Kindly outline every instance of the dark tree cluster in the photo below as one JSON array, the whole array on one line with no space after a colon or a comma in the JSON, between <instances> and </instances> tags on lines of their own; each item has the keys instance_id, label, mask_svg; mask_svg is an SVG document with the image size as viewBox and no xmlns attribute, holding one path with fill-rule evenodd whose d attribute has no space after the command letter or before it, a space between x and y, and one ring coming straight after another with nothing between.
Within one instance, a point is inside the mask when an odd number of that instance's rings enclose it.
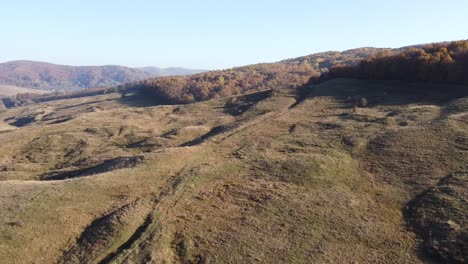
<instances>
[{"instance_id":1,"label":"dark tree cluster","mask_svg":"<svg viewBox=\"0 0 468 264\"><path fill-rule=\"evenodd\" d=\"M319 82L325 80L336 78L353 78L377 80L408 80L423 81L440 82L444 81L453 83L468 84L468 41L454 41L456 42L432 44L419 47L408 48L397 54L385 52L380 52L370 58L362 60L357 66L350 66L336 65L326 74L315 80Z\"/></svg>"}]
</instances>

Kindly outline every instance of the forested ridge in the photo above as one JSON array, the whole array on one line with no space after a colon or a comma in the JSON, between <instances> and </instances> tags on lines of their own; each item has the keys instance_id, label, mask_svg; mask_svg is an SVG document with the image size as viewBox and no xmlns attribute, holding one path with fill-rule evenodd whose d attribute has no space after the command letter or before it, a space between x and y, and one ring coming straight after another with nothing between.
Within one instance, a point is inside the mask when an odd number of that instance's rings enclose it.
<instances>
[{"instance_id":1,"label":"forested ridge","mask_svg":"<svg viewBox=\"0 0 468 264\"><path fill-rule=\"evenodd\" d=\"M356 65L359 61L382 51L395 52L390 49L362 48L339 52L326 52L282 61L274 63L268 63L258 64L224 70L214 71L188 76L169 77L161 78L154 78L118 86L120 90L131 89L139 89L148 95L153 96L170 103L188 103L198 101L271 89L292 88L302 86L308 82L312 77L317 77L326 72L334 65Z\"/></svg>"},{"instance_id":2,"label":"forested ridge","mask_svg":"<svg viewBox=\"0 0 468 264\"><path fill-rule=\"evenodd\" d=\"M280 61L275 63L266 63L251 65L224 70L211 71L188 76L177 76L152 78L111 87L100 87L70 92L63 92L44 95L28 94L19 94L13 97L1 99L6 107L12 107L47 101L117 92L139 91L149 98L153 98L160 103L175 104L189 103L265 90L272 90L301 87L337 78L352 78L372 80L400 80L456 83L461 84L468 84L468 40L414 46L395 49L362 48L339 52L327 52L314 54L307 56Z\"/></svg>"},{"instance_id":3,"label":"forested ridge","mask_svg":"<svg viewBox=\"0 0 468 264\"><path fill-rule=\"evenodd\" d=\"M405 80L420 81L443 82L449 82L463 84L468 84L468 40L444 43L440 43L408 48L396 54L383 51L377 53L369 58L363 60L355 66L343 65L336 65L327 73L314 80L315 81L322 81L337 78L352 78L376 80Z\"/></svg>"}]
</instances>

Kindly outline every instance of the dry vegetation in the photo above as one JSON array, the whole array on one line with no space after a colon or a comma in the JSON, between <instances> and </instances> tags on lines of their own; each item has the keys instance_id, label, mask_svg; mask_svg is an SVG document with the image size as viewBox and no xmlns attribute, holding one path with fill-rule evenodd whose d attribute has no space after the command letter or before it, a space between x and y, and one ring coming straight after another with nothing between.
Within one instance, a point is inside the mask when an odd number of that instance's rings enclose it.
<instances>
[{"instance_id":1,"label":"dry vegetation","mask_svg":"<svg viewBox=\"0 0 468 264\"><path fill-rule=\"evenodd\" d=\"M380 80L411 80L440 82L442 81L455 83L468 84L468 40L464 41L458 41L432 44L408 48L396 54L389 51L380 52L369 58L363 60L357 65L334 65L329 73L323 75L319 80L323 80L337 78L354 78Z\"/></svg>"},{"instance_id":2,"label":"dry vegetation","mask_svg":"<svg viewBox=\"0 0 468 264\"><path fill-rule=\"evenodd\" d=\"M361 60L369 57L379 52L385 51L392 53L397 50L368 48L362 48L340 52L326 52L277 62L252 65L225 70L207 72L190 76L161 77L132 82L128 81L143 78L129 78L107 83L103 81L90 84L82 87L94 87L73 91L61 91L39 96L33 93L22 93L2 99L4 105L8 108L23 106L35 103L97 95L118 91L125 93L139 90L160 103L170 104L179 103L189 103L265 90L299 87L307 83L311 77L317 77L321 74L326 72L334 65L355 65ZM68 66L62 66L40 63L38 72L44 71L48 74L53 71L47 67L70 74L84 69ZM94 67L87 70L88 79L96 80L93 71L104 71L105 67ZM6 68L20 71L24 65L20 64L13 67L2 65ZM180 68L169 68L168 71L181 72ZM28 63L25 63L29 72L33 71ZM3 75L10 76L11 72L6 71ZM0 63L0 82L2 73L2 67ZM128 82L114 87L118 82ZM153 74L160 75L151 71L147 74ZM99 85L107 85L109 86L95 87ZM203 72L200 70L192 70L196 72ZM15 72L15 76L22 75ZM55 77L50 79L55 80Z\"/></svg>"},{"instance_id":3,"label":"dry vegetation","mask_svg":"<svg viewBox=\"0 0 468 264\"><path fill-rule=\"evenodd\" d=\"M17 94L31 93L34 94L43 94L48 92L44 91L33 89L28 88L20 87L9 85L4 85L0 84L0 98L7 97L15 96Z\"/></svg>"},{"instance_id":4,"label":"dry vegetation","mask_svg":"<svg viewBox=\"0 0 468 264\"><path fill-rule=\"evenodd\" d=\"M150 79L127 84L120 86L119 89L139 89L149 96L162 100L168 103L189 103L211 99L260 91L265 90L273 90L298 87L302 86L308 82L310 78L317 77L326 72L334 65L339 65L348 66L357 64L360 60L365 59L380 52L385 51L392 53L397 51L389 49L362 48L339 52L327 52L314 54L307 56L290 59L273 63L267 63L251 65L224 70L207 72L190 76L171 77Z\"/></svg>"},{"instance_id":5,"label":"dry vegetation","mask_svg":"<svg viewBox=\"0 0 468 264\"><path fill-rule=\"evenodd\" d=\"M456 173L465 169L468 158L468 101L466 97L457 98L447 92L452 85L397 81L364 81L337 79L300 90L267 91L184 105L152 106L138 94L124 98L115 93L47 102L6 110L0 114L0 239L0 255L3 263L417 263L444 261L465 262L467 219L466 173ZM357 95L366 97L369 105L352 113L353 99Z\"/></svg>"}]
</instances>

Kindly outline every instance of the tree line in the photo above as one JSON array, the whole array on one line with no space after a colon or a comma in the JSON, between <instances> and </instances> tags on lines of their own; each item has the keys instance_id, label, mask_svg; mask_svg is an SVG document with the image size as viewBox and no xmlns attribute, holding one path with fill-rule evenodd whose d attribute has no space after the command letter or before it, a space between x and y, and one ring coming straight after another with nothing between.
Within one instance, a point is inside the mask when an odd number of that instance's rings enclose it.
<instances>
[{"instance_id":1,"label":"tree line","mask_svg":"<svg viewBox=\"0 0 468 264\"><path fill-rule=\"evenodd\" d=\"M140 90L147 95L154 97L167 103L188 103L216 98L242 94L265 90L270 90L299 87L308 83L310 78L319 76L323 73L328 71L331 66L336 64L347 65L354 65L364 58L367 58L380 51L389 49L362 48L341 52L326 52L282 61L274 63L267 63L252 65L225 70L214 71L188 76L155 78L136 82L119 86L121 90L131 88Z\"/></svg>"},{"instance_id":2,"label":"tree line","mask_svg":"<svg viewBox=\"0 0 468 264\"><path fill-rule=\"evenodd\" d=\"M455 42L431 44L418 47L412 47L404 50L396 54L392 54L385 51L380 52L373 56L360 62L356 66L342 65L336 65L332 67L328 73L324 74L318 78L313 78L311 82L319 82L335 78L352 78L376 80L411 80L418 81L447 82L463 84L468 84L468 41L455 41Z\"/></svg>"},{"instance_id":3,"label":"tree line","mask_svg":"<svg viewBox=\"0 0 468 264\"><path fill-rule=\"evenodd\" d=\"M139 91L145 95L155 98L158 102L170 104L188 103L260 91L299 87L324 81L335 78L352 78L376 80L446 81L455 83L468 84L468 40L425 45L399 49L385 49L365 48L350 50L343 52L326 52L273 63L266 63L208 72L187 76L180 76L153 78L120 85L113 87L101 87L81 90L74 92L63 92L44 95L22 94L13 97L1 99L7 108L35 103L63 99L98 95L113 92Z\"/></svg>"}]
</instances>

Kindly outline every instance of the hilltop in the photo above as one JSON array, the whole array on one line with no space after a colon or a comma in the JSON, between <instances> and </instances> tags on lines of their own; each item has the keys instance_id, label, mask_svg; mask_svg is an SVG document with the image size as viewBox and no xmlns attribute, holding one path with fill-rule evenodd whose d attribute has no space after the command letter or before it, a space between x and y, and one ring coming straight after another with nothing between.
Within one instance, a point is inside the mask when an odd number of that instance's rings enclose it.
<instances>
[{"instance_id":1,"label":"hilltop","mask_svg":"<svg viewBox=\"0 0 468 264\"><path fill-rule=\"evenodd\" d=\"M193 75L161 78L154 78L127 84L119 86L120 89L139 89L144 91L148 96L152 96L168 103L188 103L223 97L248 93L265 90L300 87L307 83L312 77L317 77L324 73L328 72L331 67L338 65L349 66L357 64L361 60L369 58L381 52L387 52L391 53L398 52L398 50L373 48L361 48L341 52L335 51L319 53L272 63L264 63L251 65L224 70L212 71Z\"/></svg>"},{"instance_id":2,"label":"hilltop","mask_svg":"<svg viewBox=\"0 0 468 264\"><path fill-rule=\"evenodd\" d=\"M350 78L388 80L408 80L437 82L468 83L467 77L468 67L468 41L458 41L409 46L396 49L361 48L340 52L324 52L273 63L257 64L220 71L213 71L189 76L169 77L146 80L119 86L123 89L139 89L149 96L170 103L188 103L264 90L275 90L289 88L301 87L309 83L316 83L335 78Z\"/></svg>"}]
</instances>

